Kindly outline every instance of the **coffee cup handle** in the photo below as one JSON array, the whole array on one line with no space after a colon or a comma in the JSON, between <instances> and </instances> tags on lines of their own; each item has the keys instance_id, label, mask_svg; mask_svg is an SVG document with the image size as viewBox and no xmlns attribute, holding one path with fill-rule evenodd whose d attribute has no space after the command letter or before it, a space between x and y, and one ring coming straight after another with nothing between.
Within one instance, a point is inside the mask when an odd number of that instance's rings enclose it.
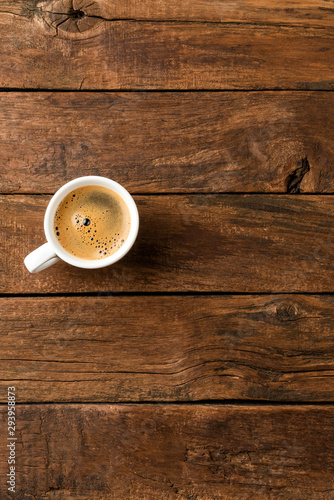
<instances>
[{"instance_id":1,"label":"coffee cup handle","mask_svg":"<svg viewBox=\"0 0 334 500\"><path fill-rule=\"evenodd\" d=\"M49 267L59 261L60 259L55 253L52 247L49 243L46 243L41 246L26 256L24 263L26 267L30 273L37 273Z\"/></svg>"}]
</instances>

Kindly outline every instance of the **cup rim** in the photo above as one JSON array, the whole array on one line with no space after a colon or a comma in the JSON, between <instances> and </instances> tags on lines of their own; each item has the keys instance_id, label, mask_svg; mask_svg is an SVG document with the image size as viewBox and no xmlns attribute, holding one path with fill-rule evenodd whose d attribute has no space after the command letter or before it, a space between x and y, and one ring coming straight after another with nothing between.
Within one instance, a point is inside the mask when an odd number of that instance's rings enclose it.
<instances>
[{"instance_id":1,"label":"cup rim","mask_svg":"<svg viewBox=\"0 0 334 500\"><path fill-rule=\"evenodd\" d=\"M139 216L136 204L129 192L117 182L105 177L99 176L84 176L71 180L58 189L51 199L47 207L44 218L44 230L47 241L52 247L57 256L66 262L76 267L87 269L96 269L108 266L120 260L132 247L136 239L139 228ZM55 213L61 201L72 191L80 187L89 186L95 186L107 187L120 196L126 204L130 212L130 218L131 222L129 235L121 248L112 255L103 259L95 260L82 259L72 255L61 246L53 232L53 222Z\"/></svg>"}]
</instances>

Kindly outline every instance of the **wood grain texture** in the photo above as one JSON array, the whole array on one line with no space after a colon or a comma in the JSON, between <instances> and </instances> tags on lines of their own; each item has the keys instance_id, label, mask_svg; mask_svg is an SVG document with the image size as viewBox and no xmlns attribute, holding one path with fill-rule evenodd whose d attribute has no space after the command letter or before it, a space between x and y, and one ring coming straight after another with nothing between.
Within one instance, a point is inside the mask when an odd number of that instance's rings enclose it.
<instances>
[{"instance_id":1,"label":"wood grain texture","mask_svg":"<svg viewBox=\"0 0 334 500\"><path fill-rule=\"evenodd\" d=\"M134 247L123 259L112 266L97 270L84 270L60 263L36 275L30 275L23 264L24 257L46 240L43 231L43 217L50 196L33 196L8 195L0 197L1 226L0 269L0 293L89 292L164 292L168 291L247 292L253 293L270 292L333 292L334 268L333 264L334 244L332 233L333 223L333 196L293 195L201 195L135 196L140 216L140 231Z\"/></svg>"},{"instance_id":2,"label":"wood grain texture","mask_svg":"<svg viewBox=\"0 0 334 500\"><path fill-rule=\"evenodd\" d=\"M290 177L296 174L301 192L334 192L333 152L334 148L334 94L329 92L245 92L135 93L0 93L0 161L2 168L0 179L0 192L53 193L64 183L80 175L101 175L113 178L125 185L133 193L176 192L287 192ZM307 157L310 169L304 176L301 172L301 163Z\"/></svg>"},{"instance_id":3,"label":"wood grain texture","mask_svg":"<svg viewBox=\"0 0 334 500\"><path fill-rule=\"evenodd\" d=\"M0 298L1 317L0 330L1 357L0 364L1 401L6 402L7 386L18 386L19 402L109 402L221 400L229 399L283 401L334 401L334 342L332 332L334 312L334 298L330 296L270 295L266 296L112 297Z\"/></svg>"},{"instance_id":4,"label":"wood grain texture","mask_svg":"<svg viewBox=\"0 0 334 500\"><path fill-rule=\"evenodd\" d=\"M334 58L334 34L331 27L310 24L306 11L306 24L288 26L272 24L270 11L262 10L268 21L258 25L215 21L211 22L190 20L160 21L106 18L102 7L108 3L80 3L80 8L73 10L72 1L40 2L38 9L35 2L27 3L18 14L6 3L0 16L1 51L0 70L0 88L90 89L283 89L330 90L334 88L334 66L328 63ZM324 19L328 13L316 6L314 11ZM216 17L224 17L224 13L218 12Z\"/></svg>"},{"instance_id":5,"label":"wood grain texture","mask_svg":"<svg viewBox=\"0 0 334 500\"><path fill-rule=\"evenodd\" d=\"M112 2L105 0L100 0L95 2L74 0L71 4L69 0L53 1L19 0L2 0L0 13L26 17L47 11L59 11L64 15L71 7L75 10L81 10L86 16L72 16L71 23L64 20L65 29L70 27L78 31L72 18L74 18L78 28L82 30L87 29L92 20L88 18L98 14L101 18L95 22L100 22L104 19L122 19L150 21L202 21L228 23L276 24L293 25L300 25L306 27L333 27L334 19L334 12L327 0L306 0L302 2L298 0L283 0L278 3L273 3L267 0L231 0L227 2L222 0L171 0L164 2L157 0L132 0ZM65 19L60 15L54 20L56 24Z\"/></svg>"},{"instance_id":6,"label":"wood grain texture","mask_svg":"<svg viewBox=\"0 0 334 500\"><path fill-rule=\"evenodd\" d=\"M329 500L334 496L333 459L334 432L333 428L334 408L329 406L293 407L253 407L129 405L29 405L17 407L17 498L42 499L46 498L99 500L104 499L195 499L206 500L220 498L245 500L251 498L266 500L270 498L289 500ZM1 498L7 500L13 497L6 494L5 479L8 465L5 460L0 460ZM7 450L2 445L2 454L7 457ZM1 406L1 413L5 418L5 407Z\"/></svg>"}]
</instances>

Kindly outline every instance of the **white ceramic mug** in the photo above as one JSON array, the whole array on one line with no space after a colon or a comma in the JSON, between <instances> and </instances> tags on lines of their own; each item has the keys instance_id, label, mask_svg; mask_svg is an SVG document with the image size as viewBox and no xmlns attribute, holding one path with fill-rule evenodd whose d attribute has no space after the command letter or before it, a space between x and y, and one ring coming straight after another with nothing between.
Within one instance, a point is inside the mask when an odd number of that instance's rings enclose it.
<instances>
[{"instance_id":1,"label":"white ceramic mug","mask_svg":"<svg viewBox=\"0 0 334 500\"><path fill-rule=\"evenodd\" d=\"M60 260L62 260L74 266L86 269L96 269L111 265L121 259L130 249L134 243L138 233L139 225L139 217L136 205L132 197L125 188L116 182L104 177L96 176L85 176L73 180L65 184L57 191L50 201L45 213L44 222L44 230L47 242L29 254L24 261L26 267L32 273L36 273L47 268ZM129 234L123 245L112 255L103 259L95 260L87 260L76 257L68 252L61 246L56 237L53 230L54 218L56 210L63 199L72 191L83 186L102 186L110 189L121 197L128 207L130 214L131 222Z\"/></svg>"}]
</instances>

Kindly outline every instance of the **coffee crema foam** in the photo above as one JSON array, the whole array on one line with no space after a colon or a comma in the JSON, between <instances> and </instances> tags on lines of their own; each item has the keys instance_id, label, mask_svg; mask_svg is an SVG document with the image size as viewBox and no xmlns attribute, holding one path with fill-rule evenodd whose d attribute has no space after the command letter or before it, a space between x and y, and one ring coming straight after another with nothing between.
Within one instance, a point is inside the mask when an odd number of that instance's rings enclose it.
<instances>
[{"instance_id":1,"label":"coffee crema foam","mask_svg":"<svg viewBox=\"0 0 334 500\"><path fill-rule=\"evenodd\" d=\"M99 260L113 255L123 244L129 235L131 220L129 209L123 200L118 194L107 188L95 185L78 188L68 194L59 205L56 211L54 219L54 233L61 246L69 253L76 257L88 260Z\"/></svg>"}]
</instances>

